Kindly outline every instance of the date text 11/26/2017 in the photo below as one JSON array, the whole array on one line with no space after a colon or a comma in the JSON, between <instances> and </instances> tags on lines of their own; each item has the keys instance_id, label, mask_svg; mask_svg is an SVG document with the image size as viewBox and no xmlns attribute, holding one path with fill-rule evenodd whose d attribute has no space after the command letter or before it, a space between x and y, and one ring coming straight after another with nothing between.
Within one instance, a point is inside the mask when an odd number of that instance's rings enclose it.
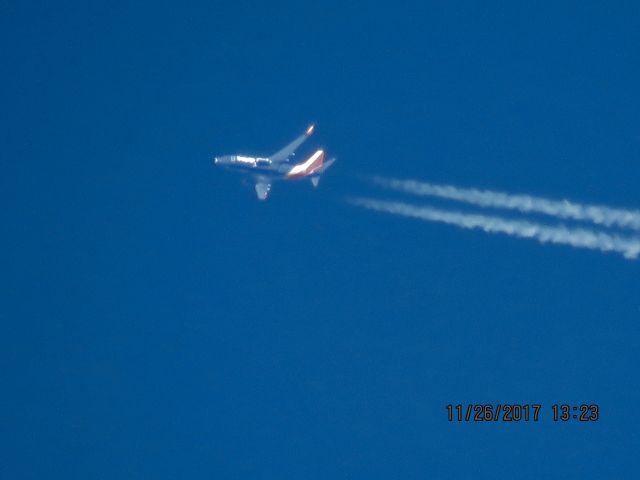
<instances>
[{"instance_id":1,"label":"date text 11/26/2017","mask_svg":"<svg viewBox=\"0 0 640 480\"><path fill-rule=\"evenodd\" d=\"M480 404L446 404L447 420L451 422L537 422L545 417L545 407L541 404ZM567 422L571 421L584 422L594 422L600 419L600 410L599 405L586 403L573 405L566 404L552 404L550 408L552 414L546 417L556 422Z\"/></svg>"}]
</instances>

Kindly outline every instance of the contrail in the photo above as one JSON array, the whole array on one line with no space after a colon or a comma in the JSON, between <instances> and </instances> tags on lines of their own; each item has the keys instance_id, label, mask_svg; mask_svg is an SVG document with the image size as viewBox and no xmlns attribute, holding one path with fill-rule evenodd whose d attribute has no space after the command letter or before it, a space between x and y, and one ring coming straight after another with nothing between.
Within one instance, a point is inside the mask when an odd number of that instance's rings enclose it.
<instances>
[{"instance_id":1,"label":"contrail","mask_svg":"<svg viewBox=\"0 0 640 480\"><path fill-rule=\"evenodd\" d=\"M568 245L573 247L620 253L627 259L636 259L640 253L640 238L626 238L615 235L590 230L548 225L479 214L472 214L443 210L422 206L417 206L400 202L378 200L361 197L347 199L351 204L369 209L423 220L448 224L467 229L479 229L489 233L500 233L516 237L534 239L541 243L551 243Z\"/></svg>"},{"instance_id":2,"label":"contrail","mask_svg":"<svg viewBox=\"0 0 640 480\"><path fill-rule=\"evenodd\" d=\"M553 200L540 197L484 190L460 188L449 185L440 185L410 180L390 179L376 176L371 178L371 182L386 188L418 195L437 197L450 200L460 201L482 207L491 207L515 210L525 213L538 213L553 216L557 218L591 222L595 224L607 227L617 227L640 230L640 211L612 208L607 206L582 204L563 200Z\"/></svg>"}]
</instances>

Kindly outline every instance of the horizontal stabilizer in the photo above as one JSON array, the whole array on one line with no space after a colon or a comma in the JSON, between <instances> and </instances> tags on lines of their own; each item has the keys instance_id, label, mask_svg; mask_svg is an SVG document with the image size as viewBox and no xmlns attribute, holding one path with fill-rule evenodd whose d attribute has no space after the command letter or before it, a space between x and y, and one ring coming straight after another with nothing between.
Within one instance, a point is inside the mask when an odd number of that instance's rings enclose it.
<instances>
[{"instance_id":1,"label":"horizontal stabilizer","mask_svg":"<svg viewBox=\"0 0 640 480\"><path fill-rule=\"evenodd\" d=\"M321 175L336 161L336 158L332 158L326 162L324 162L322 166L318 169L316 173L311 176L311 182L314 187L317 187L319 183Z\"/></svg>"},{"instance_id":2,"label":"horizontal stabilizer","mask_svg":"<svg viewBox=\"0 0 640 480\"><path fill-rule=\"evenodd\" d=\"M336 159L335 157L333 158L332 158L326 162L325 161L319 172L321 174L323 173L330 167L335 163Z\"/></svg>"}]
</instances>

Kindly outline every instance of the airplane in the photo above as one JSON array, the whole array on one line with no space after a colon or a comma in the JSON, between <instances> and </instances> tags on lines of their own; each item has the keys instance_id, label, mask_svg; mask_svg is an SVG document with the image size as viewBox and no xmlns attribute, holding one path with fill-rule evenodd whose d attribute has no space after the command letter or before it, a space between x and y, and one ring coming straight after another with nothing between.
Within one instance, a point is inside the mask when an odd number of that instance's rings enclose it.
<instances>
[{"instance_id":1,"label":"airplane","mask_svg":"<svg viewBox=\"0 0 640 480\"><path fill-rule=\"evenodd\" d=\"M325 162L325 152L321 149L317 150L304 161L293 165L289 163L290 157L294 155L296 151L314 132L316 126L312 124L298 137L279 151L265 158L239 155L227 155L214 158L214 164L232 170L247 174L255 180L255 189L258 199L263 201L268 198L273 182L281 180L291 180L309 178L313 186L317 188L321 175L337 160L333 158Z\"/></svg>"}]
</instances>

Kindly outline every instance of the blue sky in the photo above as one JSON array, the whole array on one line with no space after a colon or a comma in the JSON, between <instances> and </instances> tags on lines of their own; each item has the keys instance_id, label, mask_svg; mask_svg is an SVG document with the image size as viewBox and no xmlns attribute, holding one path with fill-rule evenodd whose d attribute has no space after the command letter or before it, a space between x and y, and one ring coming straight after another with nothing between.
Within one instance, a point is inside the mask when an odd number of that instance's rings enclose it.
<instances>
[{"instance_id":1,"label":"blue sky","mask_svg":"<svg viewBox=\"0 0 640 480\"><path fill-rule=\"evenodd\" d=\"M357 175L377 174L625 207L640 207L640 61L640 8L636 2L557 2L543 6L520 2L457 2L305 3L301 2L137 2L10 2L2 7L2 169L0 177L2 266L0 303L2 380L3 478L636 478L639 424L635 407L640 400L637 354L640 343L639 264L617 255L553 246L364 211L344 203L345 195L376 194ZM235 152L265 154L277 150L312 122L317 122L317 134L304 148L324 147L339 159L315 192L307 183L276 184L268 203L257 202L251 186L211 165L212 156ZM543 403L543 418L537 423L448 423L445 405L473 403ZM551 403L599 403L602 420L590 424L552 422Z\"/></svg>"}]
</instances>

